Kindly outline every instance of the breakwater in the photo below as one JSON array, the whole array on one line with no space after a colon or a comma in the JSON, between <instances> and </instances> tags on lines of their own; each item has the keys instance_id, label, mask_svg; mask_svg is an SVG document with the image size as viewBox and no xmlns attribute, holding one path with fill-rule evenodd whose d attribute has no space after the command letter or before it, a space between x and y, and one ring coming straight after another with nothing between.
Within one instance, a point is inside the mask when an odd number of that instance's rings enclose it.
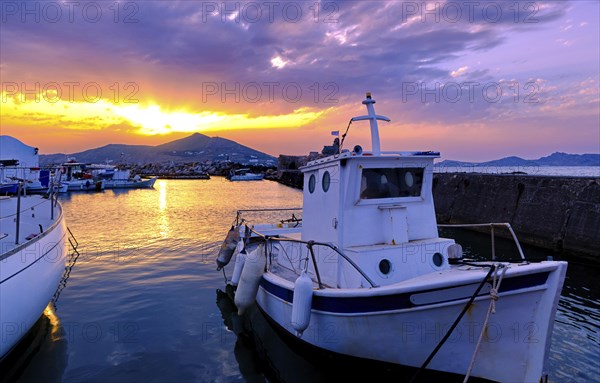
<instances>
[{"instance_id":1,"label":"breakwater","mask_svg":"<svg viewBox=\"0 0 600 383\"><path fill-rule=\"evenodd\" d=\"M508 222L515 230L521 242L557 251L597 259L600 255L600 178L581 177L537 176L504 174L450 173L435 173L433 184L433 192L438 223L451 223L455 224L470 223ZM278 177L271 178L292 187L302 188L302 174L296 170L280 172Z\"/></svg>"},{"instance_id":2,"label":"breakwater","mask_svg":"<svg viewBox=\"0 0 600 383\"><path fill-rule=\"evenodd\" d=\"M208 161L203 162L175 163L157 163L135 164L124 164L114 165L120 168L130 170L131 174L136 174L146 178L155 177L162 179L210 179L210 176L226 176L232 169L247 168L252 172L270 175L275 174L275 168L256 165L243 165L225 161L216 162Z\"/></svg>"},{"instance_id":3,"label":"breakwater","mask_svg":"<svg viewBox=\"0 0 600 383\"><path fill-rule=\"evenodd\" d=\"M433 191L438 223L472 223L507 222L511 224L517 233L520 241L560 252L577 253L581 255L596 256L600 255L600 178L514 175L502 174L443 173L434 175Z\"/></svg>"}]
</instances>

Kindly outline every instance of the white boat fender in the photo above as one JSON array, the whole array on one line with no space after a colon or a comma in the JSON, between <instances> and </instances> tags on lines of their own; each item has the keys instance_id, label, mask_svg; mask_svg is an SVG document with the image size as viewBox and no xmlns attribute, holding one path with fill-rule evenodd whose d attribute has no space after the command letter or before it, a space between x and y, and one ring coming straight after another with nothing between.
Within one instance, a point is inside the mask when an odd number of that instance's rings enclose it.
<instances>
[{"instance_id":1,"label":"white boat fender","mask_svg":"<svg viewBox=\"0 0 600 383\"><path fill-rule=\"evenodd\" d=\"M238 315L242 315L246 309L250 307L255 301L261 279L265 269L266 263L266 258L264 254L264 246L262 243L253 251L246 255L245 260L238 285L235 296L234 301L238 309Z\"/></svg>"},{"instance_id":2,"label":"white boat fender","mask_svg":"<svg viewBox=\"0 0 600 383\"><path fill-rule=\"evenodd\" d=\"M243 268L247 254L243 241L240 241L236 250L237 253L235 261L234 268L231 280L231 285L236 286L238 285ZM241 248L239 252L237 250Z\"/></svg>"},{"instance_id":3,"label":"white boat fender","mask_svg":"<svg viewBox=\"0 0 600 383\"><path fill-rule=\"evenodd\" d=\"M301 275L295 281L292 307L291 324L296 332L296 336L301 337L304 331L308 326L310 322L313 292L313 284L310 277L306 271L302 271Z\"/></svg>"},{"instance_id":4,"label":"white boat fender","mask_svg":"<svg viewBox=\"0 0 600 383\"><path fill-rule=\"evenodd\" d=\"M232 225L224 241L223 242L216 261L218 266L217 270L220 270L229 263L239 241L240 241L240 237L239 228Z\"/></svg>"}]
</instances>

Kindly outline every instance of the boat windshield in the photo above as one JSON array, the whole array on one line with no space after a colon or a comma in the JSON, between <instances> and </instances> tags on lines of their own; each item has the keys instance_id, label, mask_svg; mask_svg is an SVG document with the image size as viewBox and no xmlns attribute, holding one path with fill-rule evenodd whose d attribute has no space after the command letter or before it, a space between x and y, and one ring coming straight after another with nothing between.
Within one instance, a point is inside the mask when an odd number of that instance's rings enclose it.
<instances>
[{"instance_id":1,"label":"boat windshield","mask_svg":"<svg viewBox=\"0 0 600 383\"><path fill-rule=\"evenodd\" d=\"M402 197L417 197L421 195L424 171L424 168L367 168L362 170L361 188L360 197L362 199L401 198Z\"/></svg>"}]
</instances>

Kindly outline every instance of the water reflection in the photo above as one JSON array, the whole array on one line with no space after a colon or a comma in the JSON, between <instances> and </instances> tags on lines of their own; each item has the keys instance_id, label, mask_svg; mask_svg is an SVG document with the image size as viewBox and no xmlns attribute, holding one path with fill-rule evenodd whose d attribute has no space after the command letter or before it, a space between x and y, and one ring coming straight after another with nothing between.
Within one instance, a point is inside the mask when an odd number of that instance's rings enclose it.
<instances>
[{"instance_id":1,"label":"water reflection","mask_svg":"<svg viewBox=\"0 0 600 383\"><path fill-rule=\"evenodd\" d=\"M51 383L61 381L67 364L67 337L58 317L50 304L32 328L9 354L0 362L0 382L5 383L16 381L25 382L40 382L39 370L44 372L44 382Z\"/></svg>"},{"instance_id":2,"label":"water reflection","mask_svg":"<svg viewBox=\"0 0 600 383\"><path fill-rule=\"evenodd\" d=\"M166 238L170 235L169 220L168 215L166 210L167 208L167 183L163 180L159 180L155 185L159 193L159 200L158 209L159 219L158 228L161 238Z\"/></svg>"}]
</instances>

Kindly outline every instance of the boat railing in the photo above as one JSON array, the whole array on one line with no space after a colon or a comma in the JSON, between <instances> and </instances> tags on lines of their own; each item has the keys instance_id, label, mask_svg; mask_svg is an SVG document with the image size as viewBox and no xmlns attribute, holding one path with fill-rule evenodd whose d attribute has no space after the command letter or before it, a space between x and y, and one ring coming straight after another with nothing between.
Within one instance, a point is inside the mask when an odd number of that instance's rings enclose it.
<instances>
[{"instance_id":1,"label":"boat railing","mask_svg":"<svg viewBox=\"0 0 600 383\"><path fill-rule=\"evenodd\" d=\"M525 257L519 241L512 227L509 223L483 223L479 224L438 224L437 226L440 228L489 228L490 230L491 248L492 260L496 260L495 232L495 227L503 227L507 229L510 233L513 240L518 250L521 259L525 260Z\"/></svg>"},{"instance_id":2,"label":"boat railing","mask_svg":"<svg viewBox=\"0 0 600 383\"><path fill-rule=\"evenodd\" d=\"M244 221L242 215L246 213L276 212L285 211L302 211L303 208L297 207L295 208L272 208L250 209L245 209L237 210L234 225L237 226L241 225ZM292 214L292 219L299 222L302 220L297 218ZM282 223L286 221L285 219ZM291 220L286 220L289 221Z\"/></svg>"},{"instance_id":3,"label":"boat railing","mask_svg":"<svg viewBox=\"0 0 600 383\"><path fill-rule=\"evenodd\" d=\"M322 282L314 250L315 246L318 246L328 248L332 250L349 263L373 288L378 287L366 273L349 257L333 244L325 242L319 242L311 240L307 241L288 237L281 237L277 235L270 235L259 232L253 228L249 227L249 231L253 234L263 239L267 245L270 242L287 242L298 243L306 245L312 261L319 289L325 288ZM269 211L282 210L280 209L266 210ZM265 246L265 252L268 247L269 246ZM297 210L295 209L284 209L287 210Z\"/></svg>"},{"instance_id":4,"label":"boat railing","mask_svg":"<svg viewBox=\"0 0 600 383\"><path fill-rule=\"evenodd\" d=\"M55 187L53 178L50 182L49 192L46 199L34 205L28 205L23 211L21 208L21 201L22 195L26 197L24 185L26 180L18 179L18 187L16 197L16 213L4 216L0 216L0 219L4 219L14 217L15 227L15 245L19 245L19 241L21 222L21 214L43 204L49 203L50 207L50 219L54 221L55 212L55 208L58 203L58 193ZM5 235L0 239L4 239L9 235Z\"/></svg>"}]
</instances>

